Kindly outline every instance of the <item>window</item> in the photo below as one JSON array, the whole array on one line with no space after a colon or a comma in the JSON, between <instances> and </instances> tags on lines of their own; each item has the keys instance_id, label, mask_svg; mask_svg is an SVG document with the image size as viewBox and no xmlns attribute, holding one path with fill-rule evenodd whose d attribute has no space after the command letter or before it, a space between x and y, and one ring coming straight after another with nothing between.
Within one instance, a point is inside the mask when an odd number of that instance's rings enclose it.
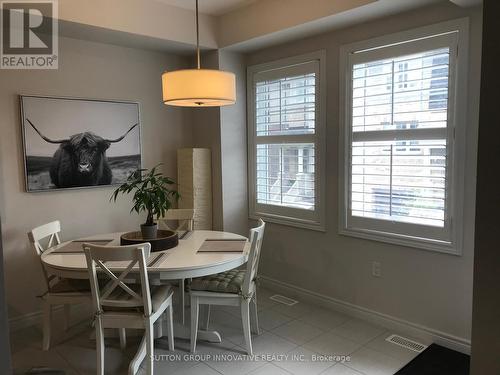
<instances>
[{"instance_id":1,"label":"window","mask_svg":"<svg viewBox=\"0 0 500 375\"><path fill-rule=\"evenodd\" d=\"M397 35L344 47L343 53L346 67L344 127L344 178L341 189L343 206L340 233L452 253L460 253L458 213L462 204L458 177L461 169L457 148L461 141L457 139L458 117L456 112L460 110L456 104L459 83L458 56L459 42L465 27L460 21L458 26L428 34L431 28L404 35L423 35L404 40Z\"/></svg>"},{"instance_id":2,"label":"window","mask_svg":"<svg viewBox=\"0 0 500 375\"><path fill-rule=\"evenodd\" d=\"M323 75L324 53L319 52L281 61L250 67L248 71L249 135L249 204L251 217L265 217L270 221L320 230L324 230L323 190L324 126L324 106L322 102L324 79Z\"/></svg>"}]
</instances>

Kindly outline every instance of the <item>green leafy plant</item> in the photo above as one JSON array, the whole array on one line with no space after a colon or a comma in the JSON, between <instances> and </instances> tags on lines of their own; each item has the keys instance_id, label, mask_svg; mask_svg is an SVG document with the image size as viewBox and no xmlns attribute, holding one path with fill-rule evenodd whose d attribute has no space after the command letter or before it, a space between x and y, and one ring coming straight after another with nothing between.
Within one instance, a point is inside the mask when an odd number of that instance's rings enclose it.
<instances>
[{"instance_id":1,"label":"green leafy plant","mask_svg":"<svg viewBox=\"0 0 500 375\"><path fill-rule=\"evenodd\" d=\"M170 188L176 182L157 171L160 164L148 171L147 169L139 169L135 171L128 177L127 181L116 189L109 200L116 202L119 194L129 194L134 191L133 200L133 206L130 212L147 212L147 217L145 225L154 225L154 220L164 216L167 211L172 207L172 202L177 201L180 197L179 193L175 190Z\"/></svg>"}]
</instances>

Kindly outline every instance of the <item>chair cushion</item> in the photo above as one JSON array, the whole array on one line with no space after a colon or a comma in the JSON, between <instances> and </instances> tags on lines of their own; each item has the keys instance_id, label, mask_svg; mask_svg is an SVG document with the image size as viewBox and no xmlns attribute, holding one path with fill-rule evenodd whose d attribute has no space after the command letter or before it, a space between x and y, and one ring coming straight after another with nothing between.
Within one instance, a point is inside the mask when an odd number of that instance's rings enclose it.
<instances>
[{"instance_id":1,"label":"chair cushion","mask_svg":"<svg viewBox=\"0 0 500 375\"><path fill-rule=\"evenodd\" d=\"M241 292L246 272L245 270L235 270L237 269L203 277L193 279L189 289L201 291L208 291L222 293L228 293L237 294Z\"/></svg>"},{"instance_id":2,"label":"chair cushion","mask_svg":"<svg viewBox=\"0 0 500 375\"><path fill-rule=\"evenodd\" d=\"M151 290L152 312L156 312L165 301L172 293L171 286L169 285L161 285L157 286L151 286Z\"/></svg>"},{"instance_id":3,"label":"chair cushion","mask_svg":"<svg viewBox=\"0 0 500 375\"><path fill-rule=\"evenodd\" d=\"M172 293L170 285L159 285L157 286L150 286L151 299L152 307L152 314L159 310L161 306L170 295ZM111 293L110 298L117 301L130 301L133 299L131 295L121 288L118 287ZM127 307L107 306L103 305L102 307L104 311L134 312L142 312L142 303L141 306L133 307L135 306ZM141 295L141 288L139 284L135 284L131 285L128 285L132 290Z\"/></svg>"},{"instance_id":4,"label":"chair cushion","mask_svg":"<svg viewBox=\"0 0 500 375\"><path fill-rule=\"evenodd\" d=\"M59 280L54 284L50 288L50 294L69 293L83 293L85 292L90 293L91 291L90 287L90 283L88 279L71 279L63 278Z\"/></svg>"}]
</instances>

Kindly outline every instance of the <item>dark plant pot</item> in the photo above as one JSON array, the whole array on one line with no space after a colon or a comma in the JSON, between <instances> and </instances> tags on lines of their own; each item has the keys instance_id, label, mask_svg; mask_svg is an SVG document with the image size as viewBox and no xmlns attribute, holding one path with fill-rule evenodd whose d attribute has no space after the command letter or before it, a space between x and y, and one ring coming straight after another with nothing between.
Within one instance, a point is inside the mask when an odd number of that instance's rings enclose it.
<instances>
[{"instance_id":1,"label":"dark plant pot","mask_svg":"<svg viewBox=\"0 0 500 375\"><path fill-rule=\"evenodd\" d=\"M141 230L142 236L144 240L155 239L157 238L158 228L157 224L156 223L152 225L141 224Z\"/></svg>"},{"instance_id":2,"label":"dark plant pot","mask_svg":"<svg viewBox=\"0 0 500 375\"><path fill-rule=\"evenodd\" d=\"M141 232L130 232L122 234L120 242L122 246L128 245L141 244L148 241L151 245L151 252L168 250L177 246L179 241L177 232L175 232L168 230L162 230L158 229L157 238L148 240L144 239Z\"/></svg>"}]
</instances>

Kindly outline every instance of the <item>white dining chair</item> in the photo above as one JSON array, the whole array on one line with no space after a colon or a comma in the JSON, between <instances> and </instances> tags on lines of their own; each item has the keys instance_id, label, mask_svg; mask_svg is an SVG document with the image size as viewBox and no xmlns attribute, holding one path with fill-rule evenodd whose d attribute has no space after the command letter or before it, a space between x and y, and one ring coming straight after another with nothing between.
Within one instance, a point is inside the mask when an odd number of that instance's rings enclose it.
<instances>
[{"instance_id":1,"label":"white dining chair","mask_svg":"<svg viewBox=\"0 0 500 375\"><path fill-rule=\"evenodd\" d=\"M246 269L241 271L237 269L208 276L193 279L190 286L191 308L191 352L195 353L198 328L199 312L199 305L215 305L240 306L242 317L243 331L248 355L253 355L250 327L250 303L252 306L252 310L255 324L254 333L259 334L259 329L257 307L256 278L258 269L261 248L265 227L264 221L260 218L258 226L250 230L250 239L251 247L249 253ZM209 306L207 306L207 327L208 329L209 310Z\"/></svg>"},{"instance_id":2,"label":"white dining chair","mask_svg":"<svg viewBox=\"0 0 500 375\"><path fill-rule=\"evenodd\" d=\"M158 220L159 229L165 229L170 230L176 232L181 230L187 232L193 231L194 227L194 221L195 209L169 209L164 216ZM181 302L181 315L182 313L181 321L183 325L185 322L185 287L186 279L179 279L179 286ZM177 226L172 228L171 224L173 222L177 222Z\"/></svg>"},{"instance_id":3,"label":"white dining chair","mask_svg":"<svg viewBox=\"0 0 500 375\"><path fill-rule=\"evenodd\" d=\"M194 219L195 209L170 209L164 214L166 215L158 220L160 229L166 229L174 231L184 230L185 231L192 231L194 227ZM177 227L171 227L170 224L172 221L177 222Z\"/></svg>"},{"instance_id":4,"label":"white dining chair","mask_svg":"<svg viewBox=\"0 0 500 375\"><path fill-rule=\"evenodd\" d=\"M54 221L35 228L28 233L28 237L42 268L46 290L41 296L43 307L43 335L42 348L46 351L50 349L51 333L52 306L57 305L64 305L64 329L67 330L70 325L70 321L71 305L86 303L90 302L91 296L90 285L88 280L60 278L47 272L40 259L42 254L47 250L61 243L60 236L61 226L59 221Z\"/></svg>"},{"instance_id":5,"label":"white dining chair","mask_svg":"<svg viewBox=\"0 0 500 375\"><path fill-rule=\"evenodd\" d=\"M145 329L145 333L139 349L146 347L147 375L153 375L154 345L154 325L157 321L161 325L164 312L167 316L167 331L169 350L174 351L172 299L172 291L170 285L154 285L150 287L149 282L146 261L150 254L151 245L147 243L128 246L99 246L86 243L82 245L85 253L90 280L95 317L97 356L97 375L104 375L104 328L118 328L123 336L125 328L134 329ZM128 284L124 282L131 272L138 273L139 279L137 284ZM112 270L112 262L120 262L120 268L127 267L117 275ZM130 366L129 373L134 372Z\"/></svg>"}]
</instances>

